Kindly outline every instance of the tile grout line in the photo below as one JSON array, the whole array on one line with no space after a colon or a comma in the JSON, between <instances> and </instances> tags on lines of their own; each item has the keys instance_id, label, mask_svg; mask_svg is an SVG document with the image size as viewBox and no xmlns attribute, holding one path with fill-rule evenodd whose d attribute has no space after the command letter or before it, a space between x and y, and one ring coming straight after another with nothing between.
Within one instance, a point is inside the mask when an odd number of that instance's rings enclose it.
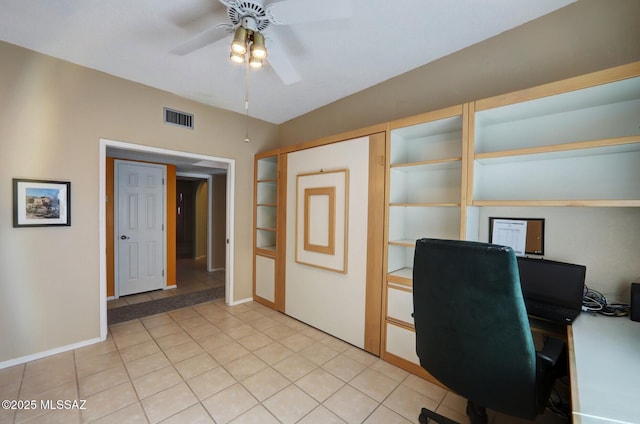
<instances>
[{"instance_id":1,"label":"tile grout line","mask_svg":"<svg viewBox=\"0 0 640 424\"><path fill-rule=\"evenodd\" d=\"M240 385L245 390L254 398L257 404L249 409L254 408L259 405L261 406L272 416L279 422L281 422L270 410L262 405L264 401L260 401L245 385L242 381L234 376L229 369L224 366L227 364L218 363L221 368L231 375L235 382L234 384L215 393L210 395L205 399L199 400L200 405L206 400L231 387L236 384ZM264 362L267 368L272 368L272 365L266 363L253 352L247 349L249 352L246 356L252 355L262 362ZM214 323L209 320L197 310L194 310L203 318L212 325L218 328ZM190 335L192 338L207 354L211 355L197 340ZM234 417L230 420L232 421L238 418L248 411L248 410L240 413L240 415ZM202 405L203 407L211 417L214 422L216 422L214 418L206 407ZM225 334L232 338L236 342L238 341L232 337L224 330L219 329ZM255 375L261 371L259 371L246 377L245 380ZM241 358L237 358L228 362L229 363ZM276 342L274 339L270 338L272 342ZM256 331L260 331L253 327Z\"/></svg>"},{"instance_id":2,"label":"tile grout line","mask_svg":"<svg viewBox=\"0 0 640 424\"><path fill-rule=\"evenodd\" d=\"M18 390L18 394L17 399L22 399L21 394L23 388L25 376L26 374L26 368L27 364L25 363L26 364L22 364L22 368L20 384ZM15 424L17 418L17 414L18 410L17 409L13 411L13 415L11 421L11 422Z\"/></svg>"},{"instance_id":3,"label":"tile grout line","mask_svg":"<svg viewBox=\"0 0 640 424\"><path fill-rule=\"evenodd\" d=\"M190 391L197 400L195 404L181 410L170 416L163 419L163 421L175 416L192 407L195 405L200 405L205 412L211 419L215 424L216 422L210 411L207 409L203 403L203 399L200 399L189 384L187 380L179 371L176 367L176 364L168 358L172 366L180 377L183 383L188 387ZM165 313L171 318L173 322L181 328L191 339L193 341L205 352L210 355L201 345L198 341L193 338L179 323L169 312ZM191 306L188 308L195 311L198 315L202 317L208 322L210 322L196 310ZM178 362L182 362L191 359L191 358L186 358ZM198 375L202 375L209 371L206 371ZM161 349L164 354L164 350L162 347ZM196 376L192 376L191 378L195 378ZM182 344L186 344L186 342Z\"/></svg>"},{"instance_id":4,"label":"tile grout line","mask_svg":"<svg viewBox=\"0 0 640 424\"><path fill-rule=\"evenodd\" d=\"M131 385L133 389L136 396L137 401L148 423L151 422L148 416L146 411L143 406L137 390L136 389L131 375L124 359L122 356L122 351L118 346L115 339L113 333L109 327L109 332L113 341L115 347L117 351L128 379L128 381ZM108 414L98 418L95 421L115 414L121 410L133 404L133 401L132 403L124 407L111 412ZM132 321L138 321L144 326L141 321L138 319ZM126 384L125 382L120 384Z\"/></svg>"},{"instance_id":5,"label":"tile grout line","mask_svg":"<svg viewBox=\"0 0 640 424\"><path fill-rule=\"evenodd\" d=\"M79 400L81 395L80 392L80 380L78 371L77 354L75 348L72 352L73 356L74 369L75 377L75 383L76 389L77 397ZM78 414L80 418L80 422L83 422L83 415L82 411L78 411Z\"/></svg>"},{"instance_id":6,"label":"tile grout line","mask_svg":"<svg viewBox=\"0 0 640 424\"><path fill-rule=\"evenodd\" d=\"M95 419L103 419L137 402L140 406L147 421L152 422L143 404L139 390L134 383L128 364L135 360L139 360L155 353L149 353L129 361L125 361L123 349L133 347L147 342L134 343L121 349L115 339L144 331L145 335L152 341L154 346L171 365L171 370L179 376L179 382L164 388L145 399L181 384L185 384L196 402L162 419L165 420L180 414L196 405L200 406L215 423L212 413L204 404L210 398L237 384L250 395L256 404L231 419L234 420L245 414L250 410L260 406L280 423L280 419L263 403L285 390L295 387L314 401L315 405L296 421L302 420L321 406L336 416L343 418L327 406L326 402L338 392L347 386L373 402L375 406L361 421L365 422L383 406L404 419L402 413L383 405L401 385L412 391L416 391L405 384L410 377L408 373L398 380L373 367L381 359L376 356L363 361L352 354L351 349L360 349L330 335L287 316L272 316L258 307L232 313L225 307L214 305L215 309L206 308L204 303L196 306L191 306L177 310L192 311L182 316L178 313L164 312L156 316L167 316L167 324L161 324L153 327L144 322L156 317L152 316L137 319L124 323L114 325L114 327L131 325L140 326L139 330L134 327L129 331L125 328L121 336L116 337L113 328L109 328L109 338L113 346L118 352L118 357L125 371L127 377L136 394L136 399L123 407ZM188 381L209 371L204 371L189 377L183 376L178 369L179 364L206 352L217 364L213 369L220 367L233 378L233 384L215 392L202 399L196 393ZM210 325L219 331L248 352L223 363L219 362L211 352L224 347L224 344L215 349L207 348L202 344L210 335L195 337L190 330ZM342 383L322 401L317 400L311 393L297 384L301 380L317 370L322 370L338 380ZM260 401L246 384L246 380L260 372L267 369L276 373L286 381L286 385ZM379 401L353 385L354 381L369 371L390 379L393 383L391 390ZM291 359L295 354L313 364L312 368L291 379L274 367ZM343 373L336 374L325 366L333 360L341 357L345 358L356 363L360 369L352 376L348 376L346 380L340 377ZM233 373L230 364L242 358L253 359L265 364L264 368L245 376ZM272 363L266 361L256 354L256 351L277 342L289 351L289 355ZM336 354L319 362L312 361L299 352L318 343ZM175 361L170 358L166 351L192 342L201 352ZM262 334L270 340L268 345L248 348L239 341L245 337L249 337L253 334ZM280 324L292 332L279 341L267 335L265 331ZM179 331L161 336L153 337L152 332L153 328L169 324L177 325ZM158 340L179 333L186 336L184 340L177 344L165 347L161 346ZM226 313L231 322L221 327L217 326L208 312L217 313ZM290 346L280 342L290 337L303 336L307 339L301 349L296 350L296 345ZM73 351L76 392L80 395L79 362L79 352ZM272 319L276 324L260 329L253 326L260 320L266 318ZM203 323L197 325L184 324L186 321L193 318L201 318ZM248 335L243 336L241 332L232 331L241 326L247 326ZM136 380L166 367L163 366L158 369L139 375ZM22 371L21 391L26 371L26 364ZM317 331L317 335L311 335L310 329ZM110 353L91 354L96 357ZM107 388L91 395L93 396L111 388ZM188 317L192 312L194 317ZM444 396L438 405L444 401ZM293 339L290 343L297 343ZM81 413L80 418L84 419Z\"/></svg>"}]
</instances>

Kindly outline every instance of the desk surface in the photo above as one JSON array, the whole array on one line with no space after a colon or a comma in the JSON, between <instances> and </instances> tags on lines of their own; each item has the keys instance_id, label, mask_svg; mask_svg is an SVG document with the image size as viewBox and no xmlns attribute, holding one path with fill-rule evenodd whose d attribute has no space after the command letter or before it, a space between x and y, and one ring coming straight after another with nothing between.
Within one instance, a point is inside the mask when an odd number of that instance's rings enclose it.
<instances>
[{"instance_id":1,"label":"desk surface","mask_svg":"<svg viewBox=\"0 0 640 424\"><path fill-rule=\"evenodd\" d=\"M568 329L573 417L576 424L630 423L640 423L640 322L630 321L628 317L608 317L583 312Z\"/></svg>"}]
</instances>

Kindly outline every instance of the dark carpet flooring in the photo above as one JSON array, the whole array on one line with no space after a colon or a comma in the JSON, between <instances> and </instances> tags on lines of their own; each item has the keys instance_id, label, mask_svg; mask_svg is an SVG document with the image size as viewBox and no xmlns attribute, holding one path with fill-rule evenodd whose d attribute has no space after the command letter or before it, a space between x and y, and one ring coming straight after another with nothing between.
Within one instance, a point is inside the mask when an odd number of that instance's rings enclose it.
<instances>
[{"instance_id":1,"label":"dark carpet flooring","mask_svg":"<svg viewBox=\"0 0 640 424\"><path fill-rule=\"evenodd\" d=\"M225 286L215 288L183 294L155 300L111 309L107 311L109 325L131 320L161 313L197 304L224 298L225 292Z\"/></svg>"}]
</instances>

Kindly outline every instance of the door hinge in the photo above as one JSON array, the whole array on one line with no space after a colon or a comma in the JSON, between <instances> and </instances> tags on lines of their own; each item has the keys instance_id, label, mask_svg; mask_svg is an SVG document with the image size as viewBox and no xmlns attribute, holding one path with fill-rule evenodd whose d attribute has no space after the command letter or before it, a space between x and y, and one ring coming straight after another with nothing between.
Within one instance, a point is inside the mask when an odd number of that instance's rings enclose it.
<instances>
[{"instance_id":1,"label":"door hinge","mask_svg":"<svg viewBox=\"0 0 640 424\"><path fill-rule=\"evenodd\" d=\"M165 185L165 180L166 179L162 178L162 185Z\"/></svg>"},{"instance_id":2,"label":"door hinge","mask_svg":"<svg viewBox=\"0 0 640 424\"><path fill-rule=\"evenodd\" d=\"M164 231L164 224L162 224L161 227L161 231Z\"/></svg>"},{"instance_id":3,"label":"door hinge","mask_svg":"<svg viewBox=\"0 0 640 424\"><path fill-rule=\"evenodd\" d=\"M164 278L165 273L164 268L162 271L162 275Z\"/></svg>"}]
</instances>

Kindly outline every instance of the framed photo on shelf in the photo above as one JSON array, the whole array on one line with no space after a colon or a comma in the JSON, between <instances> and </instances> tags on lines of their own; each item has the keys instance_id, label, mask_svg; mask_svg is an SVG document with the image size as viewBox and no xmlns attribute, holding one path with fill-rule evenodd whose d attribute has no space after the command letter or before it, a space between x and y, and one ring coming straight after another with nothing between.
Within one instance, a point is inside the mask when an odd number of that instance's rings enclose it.
<instances>
[{"instance_id":1,"label":"framed photo on shelf","mask_svg":"<svg viewBox=\"0 0 640 424\"><path fill-rule=\"evenodd\" d=\"M70 216L70 182L13 178L13 227L69 226L71 225Z\"/></svg>"}]
</instances>

